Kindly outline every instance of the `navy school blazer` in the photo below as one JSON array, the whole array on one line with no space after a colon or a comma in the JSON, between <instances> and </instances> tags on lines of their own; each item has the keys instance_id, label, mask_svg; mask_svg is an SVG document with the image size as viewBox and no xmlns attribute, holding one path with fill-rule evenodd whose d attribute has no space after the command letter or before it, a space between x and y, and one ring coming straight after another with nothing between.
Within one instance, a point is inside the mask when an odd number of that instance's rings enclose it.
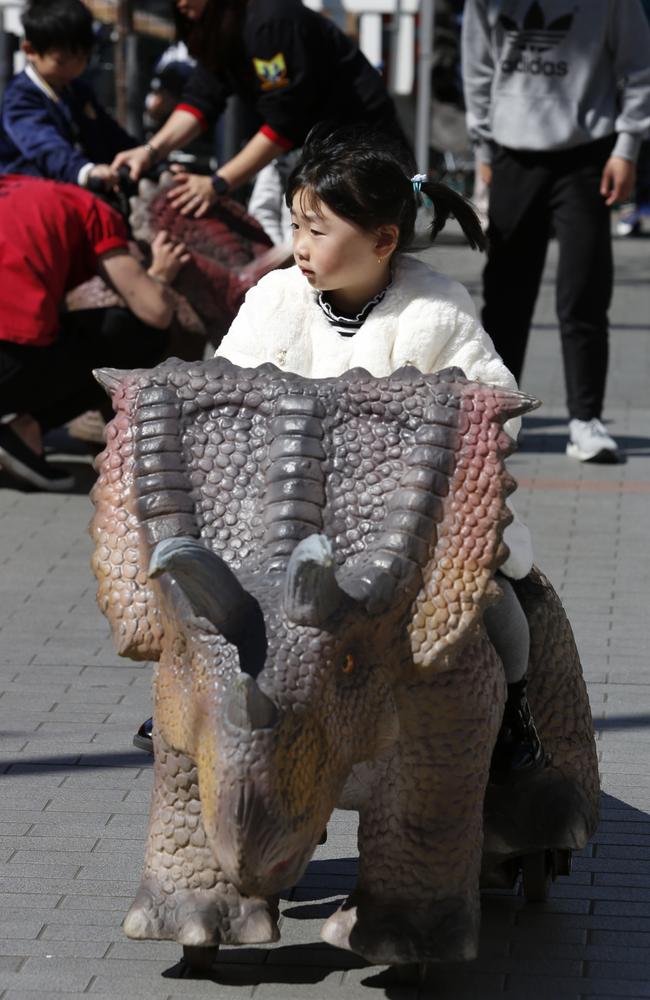
<instances>
[{"instance_id":1,"label":"navy school blazer","mask_svg":"<svg viewBox=\"0 0 650 1000\"><path fill-rule=\"evenodd\" d=\"M55 100L37 86L24 70L11 80L5 91L0 114L0 173L15 173L48 178L77 184L80 169L87 163L110 163L118 151L139 145L99 104L91 87L80 80L73 80Z\"/></svg>"}]
</instances>

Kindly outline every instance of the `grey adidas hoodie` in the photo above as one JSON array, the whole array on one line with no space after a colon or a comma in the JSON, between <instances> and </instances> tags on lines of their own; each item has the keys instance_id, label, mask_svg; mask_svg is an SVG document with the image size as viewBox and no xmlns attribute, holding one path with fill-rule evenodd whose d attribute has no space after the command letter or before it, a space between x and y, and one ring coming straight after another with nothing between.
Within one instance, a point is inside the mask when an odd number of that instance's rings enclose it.
<instances>
[{"instance_id":1,"label":"grey adidas hoodie","mask_svg":"<svg viewBox=\"0 0 650 1000\"><path fill-rule=\"evenodd\" d=\"M493 143L520 150L560 150L574 147L617 133L613 154L635 161L644 134L650 130L650 28L639 0L466 0L462 41L464 81L468 128L482 161L490 162Z\"/></svg>"}]
</instances>

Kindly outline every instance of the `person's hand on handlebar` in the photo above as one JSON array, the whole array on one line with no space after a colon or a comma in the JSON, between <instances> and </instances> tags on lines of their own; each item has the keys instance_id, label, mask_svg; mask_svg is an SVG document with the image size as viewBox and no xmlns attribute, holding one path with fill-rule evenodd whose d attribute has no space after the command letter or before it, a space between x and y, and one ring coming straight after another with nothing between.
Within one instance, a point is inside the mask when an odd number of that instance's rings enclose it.
<instances>
[{"instance_id":1,"label":"person's hand on handlebar","mask_svg":"<svg viewBox=\"0 0 650 1000\"><path fill-rule=\"evenodd\" d=\"M89 177L100 183L105 190L116 190L118 186L119 180L118 173L113 167L106 164L96 164L89 172Z\"/></svg>"},{"instance_id":2,"label":"person's hand on handlebar","mask_svg":"<svg viewBox=\"0 0 650 1000\"><path fill-rule=\"evenodd\" d=\"M212 177L202 175L190 174L182 168L177 167L174 171L174 181L175 187L166 194L173 207L183 215L199 218L205 215L217 200L217 196L213 184Z\"/></svg>"},{"instance_id":3,"label":"person's hand on handlebar","mask_svg":"<svg viewBox=\"0 0 650 1000\"><path fill-rule=\"evenodd\" d=\"M117 154L110 166L113 171L117 174L119 168L125 165L129 168L132 180L137 181L152 166L155 159L152 155L150 147L142 145L131 149L125 150Z\"/></svg>"}]
</instances>

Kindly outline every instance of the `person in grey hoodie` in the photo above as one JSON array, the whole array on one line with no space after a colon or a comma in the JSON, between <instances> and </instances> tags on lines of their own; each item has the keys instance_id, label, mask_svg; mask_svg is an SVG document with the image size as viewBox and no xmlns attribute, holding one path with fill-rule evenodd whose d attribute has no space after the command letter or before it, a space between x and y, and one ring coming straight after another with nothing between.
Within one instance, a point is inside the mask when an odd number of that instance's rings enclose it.
<instances>
[{"instance_id":1,"label":"person in grey hoodie","mask_svg":"<svg viewBox=\"0 0 650 1000\"><path fill-rule=\"evenodd\" d=\"M556 301L562 344L569 423L568 456L582 461L617 462L619 448L601 422L608 363L608 313L613 281L609 208L628 199L635 185L635 165L643 135L650 126L650 30L639 0L593 0L579 5L575 0L466 0L462 36L463 74L469 133L477 148L480 175L489 185L489 254L483 277L484 302L483 323L505 363L519 382L550 233L554 230L559 243Z\"/></svg>"}]
</instances>

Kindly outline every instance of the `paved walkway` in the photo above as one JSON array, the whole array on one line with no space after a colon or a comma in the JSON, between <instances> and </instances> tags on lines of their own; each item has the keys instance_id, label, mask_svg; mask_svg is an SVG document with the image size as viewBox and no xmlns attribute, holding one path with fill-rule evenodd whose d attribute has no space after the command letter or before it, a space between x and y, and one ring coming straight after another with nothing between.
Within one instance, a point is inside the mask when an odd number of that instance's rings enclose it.
<instances>
[{"instance_id":1,"label":"paved walkway","mask_svg":"<svg viewBox=\"0 0 650 1000\"><path fill-rule=\"evenodd\" d=\"M546 403L526 420L522 449L511 462L520 484L518 508L533 528L538 561L562 595L577 634L597 725L604 791L601 827L569 878L557 881L548 904L528 905L513 893L485 897L480 960L462 967L438 967L425 987L396 984L393 975L319 943L318 928L354 879L355 834L349 814L335 814L327 843L282 908L282 941L273 948L224 950L216 982L172 979L167 973L181 954L177 944L128 942L119 927L139 880L151 780L149 760L130 746L132 732L149 711L150 667L117 659L104 620L95 607L86 524L92 514L86 491L93 476L87 466L78 465L79 493L61 497L0 489L0 726L0 1000L102 996L116 1000L208 998L323 1000L330 997L407 1000L427 997L482 1000L504 995L511 998L650 997L650 678L647 673L650 477L650 293L648 289L648 241L618 243L618 283L613 309L613 351L606 415L629 460L618 467L585 467L566 460L562 378L549 271L540 302L524 388ZM481 258L451 243L433 251L438 266L476 288Z\"/></svg>"}]
</instances>

